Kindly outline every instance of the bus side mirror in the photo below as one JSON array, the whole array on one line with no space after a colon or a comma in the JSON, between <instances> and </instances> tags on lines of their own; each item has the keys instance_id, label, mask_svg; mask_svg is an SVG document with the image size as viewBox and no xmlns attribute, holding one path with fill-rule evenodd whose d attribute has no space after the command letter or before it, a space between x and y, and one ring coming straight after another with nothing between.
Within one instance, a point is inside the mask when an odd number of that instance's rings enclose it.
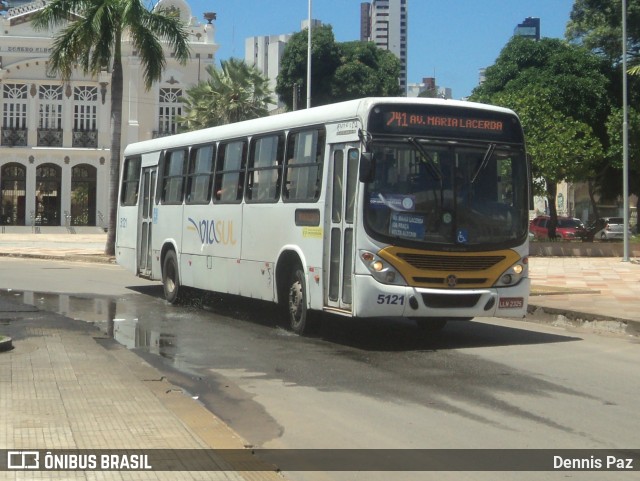
<instances>
[{"instance_id":1,"label":"bus side mirror","mask_svg":"<svg viewBox=\"0 0 640 481\"><path fill-rule=\"evenodd\" d=\"M363 152L360 157L359 174L359 181L366 183L373 181L375 177L375 161L373 153L367 152Z\"/></svg>"}]
</instances>

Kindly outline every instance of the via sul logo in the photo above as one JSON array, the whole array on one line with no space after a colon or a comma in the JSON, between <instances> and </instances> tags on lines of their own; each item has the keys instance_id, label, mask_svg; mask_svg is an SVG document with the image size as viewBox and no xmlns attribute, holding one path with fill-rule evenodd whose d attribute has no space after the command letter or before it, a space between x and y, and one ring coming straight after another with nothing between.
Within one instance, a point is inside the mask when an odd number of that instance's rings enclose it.
<instances>
[{"instance_id":1,"label":"via sul logo","mask_svg":"<svg viewBox=\"0 0 640 481\"><path fill-rule=\"evenodd\" d=\"M189 217L188 220L194 227L200 238L202 245L206 244L211 245L215 244L230 245L236 245L236 240L233 231L233 221L229 220L220 220L216 221L212 219L209 220L205 219L197 221Z\"/></svg>"}]
</instances>

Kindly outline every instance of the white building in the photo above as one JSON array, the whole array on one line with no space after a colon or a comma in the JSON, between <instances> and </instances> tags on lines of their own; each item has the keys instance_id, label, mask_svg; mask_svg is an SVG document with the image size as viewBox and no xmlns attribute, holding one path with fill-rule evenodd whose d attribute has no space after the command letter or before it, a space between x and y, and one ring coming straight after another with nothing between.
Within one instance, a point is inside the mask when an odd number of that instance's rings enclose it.
<instances>
[{"instance_id":1,"label":"white building","mask_svg":"<svg viewBox=\"0 0 640 481\"><path fill-rule=\"evenodd\" d=\"M284 103L279 101L275 92L280 66L285 48L292 35L290 34L282 34L280 35L260 36L250 37L245 39L245 63L255 66L269 81L269 87L274 93L273 97L276 103L267 105L269 110L284 107Z\"/></svg>"},{"instance_id":2,"label":"white building","mask_svg":"<svg viewBox=\"0 0 640 481\"><path fill-rule=\"evenodd\" d=\"M48 58L52 42L51 32L35 31L30 22L32 16L46 4L46 0L40 0L11 8L2 14L0 42L0 109L2 116L0 131L0 225L106 226L109 201L110 117L110 73L106 70L97 78L85 76L80 69L74 72L68 83L47 75ZM183 0L160 0L156 7L175 8L188 26L192 52L191 59L185 67L173 59L169 48L165 52L167 67L160 81L147 92L144 86L140 61L126 39L123 45L123 106L122 149L129 143L176 132L176 115L183 113L179 99L187 88L204 78L206 65L213 64L218 45L214 42L214 14L205 14L209 23L200 23L192 16L190 6Z\"/></svg>"},{"instance_id":3,"label":"white building","mask_svg":"<svg viewBox=\"0 0 640 481\"><path fill-rule=\"evenodd\" d=\"M276 102L268 105L268 110L272 111L276 109L281 109L285 107L285 103L280 101L275 93L279 71L285 48L293 34L280 34L278 35L254 36L245 39L245 62L247 65L254 66L269 80L269 87L273 93L273 97ZM311 21L312 29L322 25L321 21L313 18ZM308 19L301 21L301 30L307 29L309 23ZM304 92L300 95L305 95Z\"/></svg>"},{"instance_id":4,"label":"white building","mask_svg":"<svg viewBox=\"0 0 640 481\"><path fill-rule=\"evenodd\" d=\"M404 93L407 89L407 66L408 34L408 0L373 0L370 4L366 2L361 3L361 40L374 42L380 48L390 51L400 59L401 69L399 83Z\"/></svg>"}]
</instances>

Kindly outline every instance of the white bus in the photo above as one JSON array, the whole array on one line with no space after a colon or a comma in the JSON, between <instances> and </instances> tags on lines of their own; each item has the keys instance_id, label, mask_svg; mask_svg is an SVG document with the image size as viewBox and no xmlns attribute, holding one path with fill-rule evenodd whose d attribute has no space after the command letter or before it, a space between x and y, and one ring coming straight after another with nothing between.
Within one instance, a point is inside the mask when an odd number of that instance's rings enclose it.
<instances>
[{"instance_id":1,"label":"white bus","mask_svg":"<svg viewBox=\"0 0 640 481\"><path fill-rule=\"evenodd\" d=\"M140 142L126 146L122 165L116 248L116 261L139 276L162 281L167 301L179 303L190 288L238 295L280 303L286 310L291 329L300 334L307 328L309 311L326 311L346 316L411 318L426 330L441 329L448 320L468 320L476 316L524 317L529 293L528 264L528 223L529 175L522 128L516 115L508 109L472 103L429 99L366 98Z\"/></svg>"}]
</instances>

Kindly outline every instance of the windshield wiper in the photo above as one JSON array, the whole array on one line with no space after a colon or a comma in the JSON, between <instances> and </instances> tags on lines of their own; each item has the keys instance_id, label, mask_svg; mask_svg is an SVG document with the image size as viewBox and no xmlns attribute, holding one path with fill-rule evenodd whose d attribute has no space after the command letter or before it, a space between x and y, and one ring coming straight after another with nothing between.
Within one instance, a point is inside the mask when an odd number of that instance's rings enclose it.
<instances>
[{"instance_id":1,"label":"windshield wiper","mask_svg":"<svg viewBox=\"0 0 640 481\"><path fill-rule=\"evenodd\" d=\"M423 147L416 139L412 137L408 137L407 140L410 144L414 146L420 155L421 160L431 173L440 183L442 186L443 178L442 173L437 165L427 151Z\"/></svg>"},{"instance_id":2,"label":"windshield wiper","mask_svg":"<svg viewBox=\"0 0 640 481\"><path fill-rule=\"evenodd\" d=\"M471 180L471 184L475 183L480 173L486 166L493 155L497 144L491 143L485 153L481 163L473 176Z\"/></svg>"}]
</instances>

